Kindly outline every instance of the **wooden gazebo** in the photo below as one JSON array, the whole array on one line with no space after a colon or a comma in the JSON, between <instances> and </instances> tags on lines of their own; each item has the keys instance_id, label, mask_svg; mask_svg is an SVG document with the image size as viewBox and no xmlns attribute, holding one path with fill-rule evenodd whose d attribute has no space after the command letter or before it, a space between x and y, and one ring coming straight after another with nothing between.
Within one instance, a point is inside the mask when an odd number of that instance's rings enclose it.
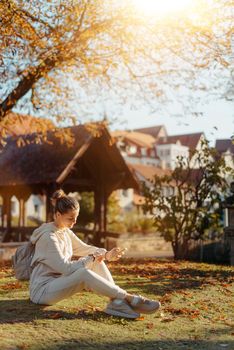
<instances>
[{"instance_id":1,"label":"wooden gazebo","mask_svg":"<svg viewBox=\"0 0 234 350\"><path fill-rule=\"evenodd\" d=\"M137 182L126 164L117 147L106 128L97 124L95 127L95 135L84 125L59 130L60 133L64 131L69 131L74 138L74 145L63 144L55 134L59 132L48 132L46 140L35 143L36 134L20 136L26 145L19 147L19 137L15 138L9 138L6 145L0 154L0 194L3 200L2 211L2 231L4 231L3 241L8 241L10 239L12 230L11 225L11 197L14 196L19 200L20 216L19 221L19 226L22 231L24 225L24 216L25 204L31 194L42 194L46 195L46 211L48 220L51 211L50 202L51 195L55 189L62 188L67 192L77 192L90 191L94 192L95 204L95 222L96 242L100 241L100 237L106 230L107 200L112 191L117 189L138 188Z\"/></svg>"}]
</instances>

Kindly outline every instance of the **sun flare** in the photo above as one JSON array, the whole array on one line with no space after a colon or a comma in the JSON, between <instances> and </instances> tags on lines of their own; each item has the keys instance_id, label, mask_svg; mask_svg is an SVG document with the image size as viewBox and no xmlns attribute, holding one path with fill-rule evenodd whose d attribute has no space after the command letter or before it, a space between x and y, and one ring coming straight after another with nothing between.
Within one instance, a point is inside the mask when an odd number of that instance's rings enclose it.
<instances>
[{"instance_id":1,"label":"sun flare","mask_svg":"<svg viewBox=\"0 0 234 350\"><path fill-rule=\"evenodd\" d=\"M133 0L133 2L137 9L143 13L143 14L153 16L155 15L162 16L172 13L179 12L187 9L191 4L193 0Z\"/></svg>"}]
</instances>

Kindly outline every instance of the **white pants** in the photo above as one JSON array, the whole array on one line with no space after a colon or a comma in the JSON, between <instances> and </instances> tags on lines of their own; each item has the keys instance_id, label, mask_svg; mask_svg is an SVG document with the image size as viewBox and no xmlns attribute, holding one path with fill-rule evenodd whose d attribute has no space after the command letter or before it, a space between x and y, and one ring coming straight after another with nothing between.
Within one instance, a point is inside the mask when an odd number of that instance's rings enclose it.
<instances>
[{"instance_id":1,"label":"white pants","mask_svg":"<svg viewBox=\"0 0 234 350\"><path fill-rule=\"evenodd\" d=\"M59 277L47 283L41 296L38 304L52 305L82 290L87 290L92 291L98 294L111 298L115 298L124 299L127 292L119 287L115 284L110 272L104 262L99 263L94 261L89 268L80 268L76 270L76 271L69 275Z\"/></svg>"}]
</instances>

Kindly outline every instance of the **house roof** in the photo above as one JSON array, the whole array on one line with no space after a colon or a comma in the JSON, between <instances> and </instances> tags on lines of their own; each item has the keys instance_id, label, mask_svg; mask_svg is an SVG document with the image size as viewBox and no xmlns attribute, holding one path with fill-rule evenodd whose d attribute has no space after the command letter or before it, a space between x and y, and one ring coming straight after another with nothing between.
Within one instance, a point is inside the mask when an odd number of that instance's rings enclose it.
<instances>
[{"instance_id":1,"label":"house roof","mask_svg":"<svg viewBox=\"0 0 234 350\"><path fill-rule=\"evenodd\" d=\"M148 134L154 137L154 138L158 138L160 132L163 127L165 130L165 126L163 125L158 125L156 126L148 127L135 129L134 131L142 133Z\"/></svg>"},{"instance_id":2,"label":"house roof","mask_svg":"<svg viewBox=\"0 0 234 350\"><path fill-rule=\"evenodd\" d=\"M230 152L234 154L234 145L231 139L218 139L220 140L216 140L216 142L215 146L216 150L220 153L224 153L229 150L230 150Z\"/></svg>"},{"instance_id":3,"label":"house roof","mask_svg":"<svg viewBox=\"0 0 234 350\"><path fill-rule=\"evenodd\" d=\"M137 173L143 177L147 180L153 180L154 176L156 175L160 177L171 174L171 170L167 169L163 169L158 167L148 165L138 164L127 163L132 172L137 176Z\"/></svg>"},{"instance_id":4,"label":"house roof","mask_svg":"<svg viewBox=\"0 0 234 350\"><path fill-rule=\"evenodd\" d=\"M133 143L142 147L151 148L152 148L156 140L155 139L152 135L149 135L141 132L133 131L114 131L113 133L112 131L112 136L118 139L126 139Z\"/></svg>"},{"instance_id":5,"label":"house roof","mask_svg":"<svg viewBox=\"0 0 234 350\"><path fill-rule=\"evenodd\" d=\"M21 147L17 145L19 137L11 137L7 139L7 144L0 154L0 187L9 186L22 186L44 185L54 183L61 184L61 183L73 185L74 190L80 190L82 182L87 190L92 190L102 181L106 182L112 190L119 188L137 188L138 184L133 176L115 144L111 143L111 137L107 129L96 124L96 129L100 130L98 137L84 125L67 128L59 129L47 132L47 140L42 140L38 143L32 142L38 134L35 133L21 136L25 142L25 146ZM74 144L72 145L62 143L56 135L58 131L63 133L67 132L71 133L74 138Z\"/></svg>"},{"instance_id":6,"label":"house roof","mask_svg":"<svg viewBox=\"0 0 234 350\"><path fill-rule=\"evenodd\" d=\"M129 167L136 178L140 181L141 181L140 177L144 177L145 181L149 181L153 180L155 176L161 177L165 176L169 176L171 175L173 171L169 169L164 169L152 166L139 164L128 164ZM192 169L188 170L184 170L180 175L180 180L185 182L184 186L186 187L189 184L193 186L197 185L201 180L202 176L202 170L200 169ZM165 185L175 187L176 185L176 180L172 179L169 183L165 183Z\"/></svg>"},{"instance_id":7,"label":"house roof","mask_svg":"<svg viewBox=\"0 0 234 350\"><path fill-rule=\"evenodd\" d=\"M181 145L189 147L189 149L194 150L195 150L202 136L204 135L203 132L199 132L199 133L186 134L180 135L176 135L168 136L165 138L160 138L157 142L158 145L163 144L176 144L177 141L180 141Z\"/></svg>"}]
</instances>

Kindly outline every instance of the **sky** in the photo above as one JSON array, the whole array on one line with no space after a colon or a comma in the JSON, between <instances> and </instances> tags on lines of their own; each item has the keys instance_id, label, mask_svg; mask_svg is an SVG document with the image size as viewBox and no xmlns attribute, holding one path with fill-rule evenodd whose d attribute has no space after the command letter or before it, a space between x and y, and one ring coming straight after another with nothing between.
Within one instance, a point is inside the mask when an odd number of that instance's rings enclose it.
<instances>
[{"instance_id":1,"label":"sky","mask_svg":"<svg viewBox=\"0 0 234 350\"><path fill-rule=\"evenodd\" d=\"M114 122L111 126L111 130L122 129L131 129L164 124L169 135L193 133L198 132L204 132L211 145L214 145L216 139L229 139L234 133L234 103L223 101L215 101L204 107L203 114L202 116L196 117L189 115L185 117L176 117L176 110L172 111L170 115L160 115L160 113L153 115L149 115L147 110L143 108L137 111L124 110L120 117L118 117L118 121Z\"/></svg>"}]
</instances>

